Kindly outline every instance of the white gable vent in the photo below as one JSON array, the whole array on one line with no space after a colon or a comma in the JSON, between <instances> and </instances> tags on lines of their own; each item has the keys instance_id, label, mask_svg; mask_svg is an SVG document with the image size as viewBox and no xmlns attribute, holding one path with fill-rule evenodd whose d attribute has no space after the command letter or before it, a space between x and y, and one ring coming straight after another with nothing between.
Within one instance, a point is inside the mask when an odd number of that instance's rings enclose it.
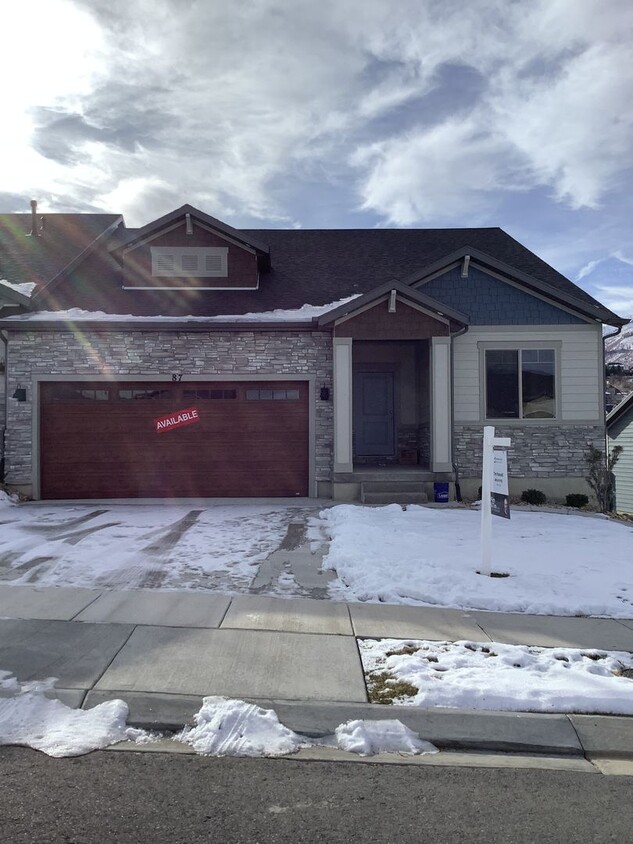
<instances>
[{"instance_id":1,"label":"white gable vent","mask_svg":"<svg viewBox=\"0 0 633 844\"><path fill-rule=\"evenodd\" d=\"M228 248L222 247L150 247L152 262L152 275L156 277L192 277L203 278L228 276Z\"/></svg>"}]
</instances>

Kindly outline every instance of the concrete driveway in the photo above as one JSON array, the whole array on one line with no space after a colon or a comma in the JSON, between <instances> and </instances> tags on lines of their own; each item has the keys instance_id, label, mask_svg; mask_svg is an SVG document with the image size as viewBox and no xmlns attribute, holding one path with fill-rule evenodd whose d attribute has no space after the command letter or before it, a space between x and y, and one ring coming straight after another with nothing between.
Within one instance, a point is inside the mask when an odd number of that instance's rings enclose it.
<instances>
[{"instance_id":1,"label":"concrete driveway","mask_svg":"<svg viewBox=\"0 0 633 844\"><path fill-rule=\"evenodd\" d=\"M306 540L306 521L329 503L306 499L241 500L113 501L47 503L33 502L13 506L5 505L0 509L0 584L79 587L98 590L145 589L176 591L216 591L230 594L247 593L325 598L330 575L319 572L322 556L317 550L312 554Z\"/></svg>"}]
</instances>

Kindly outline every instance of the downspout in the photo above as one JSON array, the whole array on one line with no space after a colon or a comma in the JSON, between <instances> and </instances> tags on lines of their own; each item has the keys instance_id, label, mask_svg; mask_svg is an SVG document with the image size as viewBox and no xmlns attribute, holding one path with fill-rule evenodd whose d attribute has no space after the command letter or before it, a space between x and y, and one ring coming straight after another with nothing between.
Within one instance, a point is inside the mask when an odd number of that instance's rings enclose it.
<instances>
[{"instance_id":1,"label":"downspout","mask_svg":"<svg viewBox=\"0 0 633 844\"><path fill-rule=\"evenodd\" d=\"M462 329L451 335L450 353L451 369L451 418L450 422L451 426L451 460L455 477L455 496L457 501L461 503L462 499L459 477L459 468L455 461L454 448L455 439L454 420L454 348L453 339L463 335L469 330L469 326L465 325Z\"/></svg>"},{"instance_id":2,"label":"downspout","mask_svg":"<svg viewBox=\"0 0 633 844\"><path fill-rule=\"evenodd\" d=\"M621 333L624 326L620 325L613 333L605 335L604 333L602 336L602 381L603 385L602 392L602 401L603 419L606 419L606 365L605 361L606 357L605 343L606 339L610 339L617 336ZM607 429L605 420L604 431L604 450L605 460L608 460L609 450L609 445Z\"/></svg>"},{"instance_id":3,"label":"downspout","mask_svg":"<svg viewBox=\"0 0 633 844\"><path fill-rule=\"evenodd\" d=\"M4 369L3 378L4 400L2 426L0 433L0 482L4 482L5 472L5 435L7 427L8 415L8 336L6 331L0 331L0 337L4 346Z\"/></svg>"}]
</instances>

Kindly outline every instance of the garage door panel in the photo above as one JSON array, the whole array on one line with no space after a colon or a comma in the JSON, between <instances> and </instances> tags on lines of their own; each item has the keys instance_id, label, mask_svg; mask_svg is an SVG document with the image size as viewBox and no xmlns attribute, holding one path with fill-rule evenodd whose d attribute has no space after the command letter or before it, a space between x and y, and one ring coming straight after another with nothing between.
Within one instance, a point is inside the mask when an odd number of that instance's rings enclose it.
<instances>
[{"instance_id":1,"label":"garage door panel","mask_svg":"<svg viewBox=\"0 0 633 844\"><path fill-rule=\"evenodd\" d=\"M90 398L105 393L101 385L64 383L43 385L41 396L41 490L43 498L296 496L308 494L308 384L303 382L208 383L168 386L169 399L121 400L119 394L163 395L166 384L108 384L107 400ZM156 433L154 419L194 406L199 410L200 422ZM206 398L212 389L228 391L235 399L213 400ZM261 400L266 390L274 391L277 400Z\"/></svg>"}]
</instances>

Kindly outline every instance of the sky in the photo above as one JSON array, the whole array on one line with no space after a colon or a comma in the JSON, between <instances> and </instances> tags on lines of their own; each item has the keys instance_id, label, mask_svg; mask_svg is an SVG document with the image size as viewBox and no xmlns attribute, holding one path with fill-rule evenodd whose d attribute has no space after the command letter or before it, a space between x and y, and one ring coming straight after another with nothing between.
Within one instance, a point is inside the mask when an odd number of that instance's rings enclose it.
<instances>
[{"instance_id":1,"label":"sky","mask_svg":"<svg viewBox=\"0 0 633 844\"><path fill-rule=\"evenodd\" d=\"M187 202L238 228L501 227L619 314L633 317L633 249L631 199L633 188L633 4L628 0L300 0L31 0L2 7L3 41L0 62L3 128L0 134L0 212L29 211L29 199L37 199L39 211L121 212L129 226L140 226Z\"/></svg>"}]
</instances>

